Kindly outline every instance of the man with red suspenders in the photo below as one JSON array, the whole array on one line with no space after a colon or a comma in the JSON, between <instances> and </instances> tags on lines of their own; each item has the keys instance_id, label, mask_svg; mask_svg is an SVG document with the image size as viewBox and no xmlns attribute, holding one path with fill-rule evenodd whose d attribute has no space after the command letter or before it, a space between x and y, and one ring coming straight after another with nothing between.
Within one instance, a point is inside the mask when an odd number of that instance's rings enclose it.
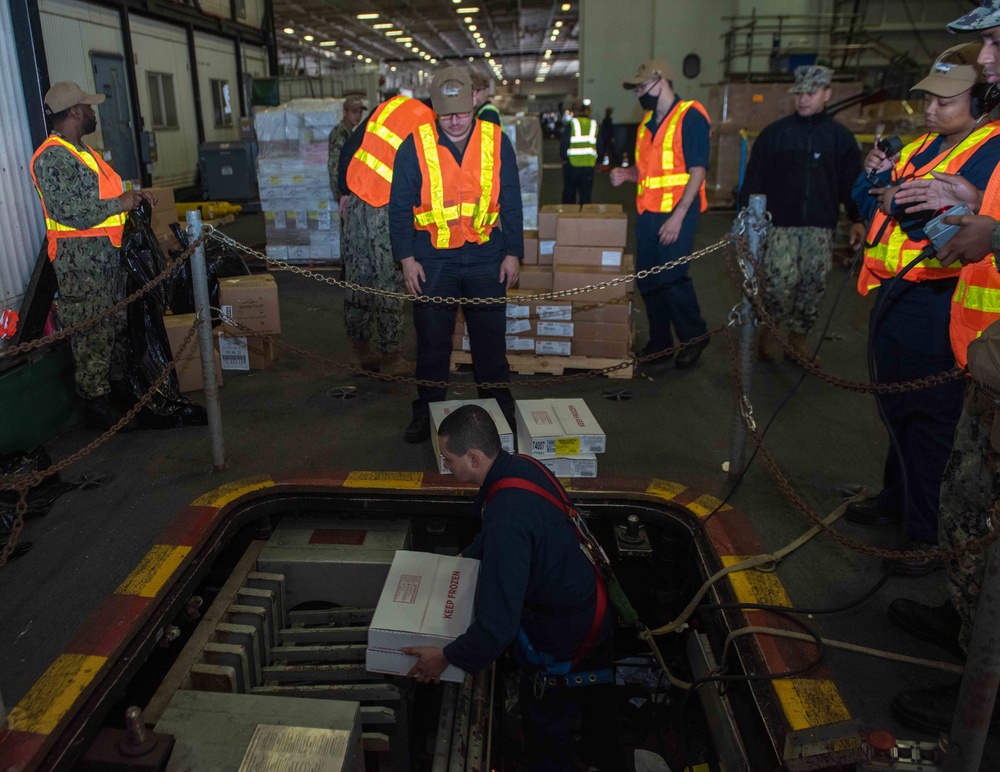
<instances>
[{"instance_id":1,"label":"man with red suspenders","mask_svg":"<svg viewBox=\"0 0 1000 772\"><path fill-rule=\"evenodd\" d=\"M580 545L590 538L573 523L577 513L559 482L536 460L503 452L494 422L483 408L468 404L448 415L439 428L440 451L456 481L477 483L481 488L474 505L482 509L482 530L462 555L481 560L477 617L466 633L444 648L416 647L405 651L420 656L410 675L422 682L435 682L449 663L473 674L500 657L512 643L522 672L520 701L525 731L525 751L530 770L572 770L572 730L577 714L581 712L583 741L594 740L592 762L604 769L618 769L613 713L612 636L614 616L600 572Z\"/></svg>"}]
</instances>

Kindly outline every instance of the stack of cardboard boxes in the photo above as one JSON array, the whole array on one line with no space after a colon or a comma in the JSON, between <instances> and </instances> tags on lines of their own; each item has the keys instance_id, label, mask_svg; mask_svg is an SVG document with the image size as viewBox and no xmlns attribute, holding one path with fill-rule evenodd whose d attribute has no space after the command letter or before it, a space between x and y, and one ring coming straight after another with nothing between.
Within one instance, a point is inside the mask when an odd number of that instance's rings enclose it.
<instances>
[{"instance_id":1,"label":"stack of cardboard boxes","mask_svg":"<svg viewBox=\"0 0 1000 772\"><path fill-rule=\"evenodd\" d=\"M631 318L631 295L635 284L625 283L556 300L530 301L525 297L546 292L567 290L623 278L634 271L634 258L624 253L628 221L620 205L553 205L542 207L539 214L539 230L525 232L525 256L517 288L508 292L506 349L516 371L520 365L532 369L519 356L594 358L622 360L630 356L633 337ZM470 351L468 331L460 314L453 340L454 351Z\"/></svg>"},{"instance_id":2,"label":"stack of cardboard boxes","mask_svg":"<svg viewBox=\"0 0 1000 772\"><path fill-rule=\"evenodd\" d=\"M153 196L156 200L156 204L153 208L151 219L151 228L159 243L165 258L169 259L169 250L180 250L180 244L174 235L170 225L179 222L183 230L187 225L178 219L176 209L174 191L172 187L151 187L142 189Z\"/></svg>"},{"instance_id":3,"label":"stack of cardboard boxes","mask_svg":"<svg viewBox=\"0 0 1000 772\"><path fill-rule=\"evenodd\" d=\"M244 371L265 369L273 362L276 355L276 346L272 340L261 336L278 336L281 332L280 313L276 283L272 275L264 274L220 279L220 305L225 316L234 320L241 328L228 323L222 325L222 334L218 339L222 368L227 370ZM250 335L243 327L251 330L257 335Z\"/></svg>"},{"instance_id":4,"label":"stack of cardboard boxes","mask_svg":"<svg viewBox=\"0 0 1000 772\"><path fill-rule=\"evenodd\" d=\"M306 264L331 264L340 257L340 223L337 202L333 200L327 166L329 133L343 118L343 99L298 99L274 108L258 109L255 115L255 125L259 146L257 173L261 204L265 219L268 256L291 263Z\"/></svg>"},{"instance_id":5,"label":"stack of cardboard boxes","mask_svg":"<svg viewBox=\"0 0 1000 772\"><path fill-rule=\"evenodd\" d=\"M606 436L603 430L582 398L563 399L520 400L516 402L516 425L519 452L536 458L558 477L597 477L597 455L606 451Z\"/></svg>"}]
</instances>

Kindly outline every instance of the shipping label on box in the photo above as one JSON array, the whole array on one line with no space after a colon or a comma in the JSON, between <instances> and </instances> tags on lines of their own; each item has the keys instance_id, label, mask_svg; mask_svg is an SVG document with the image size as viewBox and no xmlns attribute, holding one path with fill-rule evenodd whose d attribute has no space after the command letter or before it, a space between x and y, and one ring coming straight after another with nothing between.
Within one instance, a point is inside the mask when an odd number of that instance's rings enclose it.
<instances>
[{"instance_id":1,"label":"shipping label on box","mask_svg":"<svg viewBox=\"0 0 1000 772\"><path fill-rule=\"evenodd\" d=\"M538 460L557 477L566 478L595 478L597 474L597 458L595 454L587 454L569 455L563 456L542 454L534 457Z\"/></svg>"},{"instance_id":2,"label":"shipping label on box","mask_svg":"<svg viewBox=\"0 0 1000 772\"><path fill-rule=\"evenodd\" d=\"M574 322L542 321L540 320L537 324L537 335L551 337L565 337L572 338L574 334Z\"/></svg>"},{"instance_id":3,"label":"shipping label on box","mask_svg":"<svg viewBox=\"0 0 1000 772\"><path fill-rule=\"evenodd\" d=\"M219 341L219 349L221 360L221 365L224 370L250 371L249 355L246 337L221 337Z\"/></svg>"},{"instance_id":4,"label":"shipping label on box","mask_svg":"<svg viewBox=\"0 0 1000 772\"><path fill-rule=\"evenodd\" d=\"M535 347L535 342L533 338L527 337L512 336L508 335L506 338L506 351L534 351Z\"/></svg>"},{"instance_id":5,"label":"shipping label on box","mask_svg":"<svg viewBox=\"0 0 1000 772\"><path fill-rule=\"evenodd\" d=\"M601 453L605 451L606 436L583 399L538 400L517 400L516 405L516 421L519 449L534 456L539 454L560 455L577 455L583 453Z\"/></svg>"},{"instance_id":6,"label":"shipping label on box","mask_svg":"<svg viewBox=\"0 0 1000 772\"><path fill-rule=\"evenodd\" d=\"M288 254L288 247L284 245L274 245L268 244L266 248L266 255L270 258L283 261L287 260Z\"/></svg>"},{"instance_id":7,"label":"shipping label on box","mask_svg":"<svg viewBox=\"0 0 1000 772\"><path fill-rule=\"evenodd\" d=\"M506 310L505 314L507 319L518 318L529 318L531 310L531 305L512 303L508 302L506 306Z\"/></svg>"},{"instance_id":8,"label":"shipping label on box","mask_svg":"<svg viewBox=\"0 0 1000 772\"><path fill-rule=\"evenodd\" d=\"M400 550L396 552L369 628L365 667L370 672L406 675L417 661L417 657L403 654L401 649L413 646L444 647L466 631L473 621L480 561L466 558ZM441 676L442 681L463 682L466 674L451 664Z\"/></svg>"},{"instance_id":9,"label":"shipping label on box","mask_svg":"<svg viewBox=\"0 0 1000 772\"><path fill-rule=\"evenodd\" d=\"M539 241L539 260L540 264L543 256L552 256L557 242L553 239L551 240L543 240Z\"/></svg>"},{"instance_id":10,"label":"shipping label on box","mask_svg":"<svg viewBox=\"0 0 1000 772\"><path fill-rule=\"evenodd\" d=\"M534 307L534 315L541 321L572 321L573 317L573 307L571 302L556 304L547 301L544 303L537 303Z\"/></svg>"},{"instance_id":11,"label":"shipping label on box","mask_svg":"<svg viewBox=\"0 0 1000 772\"><path fill-rule=\"evenodd\" d=\"M220 303L226 315L242 327L237 327L232 324L224 323L223 329L226 335L235 336L246 336L248 332L256 334L280 334L281 330L277 288L273 276L265 274L227 278L219 280L220 294Z\"/></svg>"},{"instance_id":12,"label":"shipping label on box","mask_svg":"<svg viewBox=\"0 0 1000 772\"><path fill-rule=\"evenodd\" d=\"M570 356L572 351L572 341L568 340L543 339L539 338L535 342L535 354L541 356Z\"/></svg>"},{"instance_id":13,"label":"shipping label on box","mask_svg":"<svg viewBox=\"0 0 1000 772\"><path fill-rule=\"evenodd\" d=\"M519 318L515 319L506 319L506 335L516 335L533 332L533 323L530 319L524 318Z\"/></svg>"},{"instance_id":14,"label":"shipping label on box","mask_svg":"<svg viewBox=\"0 0 1000 772\"><path fill-rule=\"evenodd\" d=\"M437 463L438 471L442 474L450 474L444 463L444 459L440 452L438 429L444 418L460 407L467 405L478 405L488 412L496 425L500 440L502 449L510 453L514 453L513 431L499 407L497 401L493 398L474 400L452 400L430 403L429 408L431 423L431 434L432 444Z\"/></svg>"}]
</instances>

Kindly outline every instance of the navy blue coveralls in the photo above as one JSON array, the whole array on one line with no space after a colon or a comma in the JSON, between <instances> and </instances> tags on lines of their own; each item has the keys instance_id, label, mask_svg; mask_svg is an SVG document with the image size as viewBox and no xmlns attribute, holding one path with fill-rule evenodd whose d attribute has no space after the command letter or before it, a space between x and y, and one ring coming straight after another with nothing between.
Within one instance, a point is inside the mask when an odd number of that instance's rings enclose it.
<instances>
[{"instance_id":1,"label":"navy blue coveralls","mask_svg":"<svg viewBox=\"0 0 1000 772\"><path fill-rule=\"evenodd\" d=\"M506 135L501 136L499 205L500 225L492 230L489 241L481 245L470 242L454 249L436 249L428 232L414 228L414 208L420 206L422 177L413 137L407 138L399 147L395 161L389 207L389 217L394 260L414 257L427 275L421 291L428 296L479 298L504 297L506 285L498 280L501 264L506 254L524 258L522 206L516 154ZM463 306L463 314L469 330L473 375L476 382L505 382L511 379L506 353L505 304ZM457 306L414 302L413 316L417 339L416 379L448 381ZM445 400L447 388L418 386L418 397L413 403L413 417L423 417L429 414L429 402ZM505 415L513 415L513 399L508 389L478 389L479 398L495 398ZM450 152L460 164L463 155L438 125L439 152Z\"/></svg>"},{"instance_id":2,"label":"navy blue coveralls","mask_svg":"<svg viewBox=\"0 0 1000 772\"><path fill-rule=\"evenodd\" d=\"M942 479L963 402L965 382L954 380L925 389L876 396L895 447L890 444L885 464L879 503L883 510L904 520L908 538L935 545L938 540L938 505ZM877 372L877 383L903 382L938 374L956 366L949 335L951 301L958 276L917 282L908 280L908 276L883 282L870 315L870 340ZM987 141L961 168L959 173L979 189L984 189L1000 159L1000 137ZM926 213L909 214L893 205L893 216L911 239L926 240L923 225L934 215ZM862 173L854 184L853 197L863 217L870 222L878 203L868 192L873 186ZM938 136L912 157L911 168L919 169L940 154L943 138ZM890 182L890 171L879 174L879 180Z\"/></svg>"},{"instance_id":3,"label":"navy blue coveralls","mask_svg":"<svg viewBox=\"0 0 1000 772\"><path fill-rule=\"evenodd\" d=\"M649 322L649 341L647 354L674 346L671 325L682 343L707 332L707 325L701 314L693 283L688 274L688 265L686 264L638 281L637 285L645 305ZM637 268L642 271L674 260L692 253L699 216L699 198L696 197L685 216L679 237L672 245L662 245L659 240L659 229L671 214L647 211L637 216ZM699 166L709 170L709 154L710 124L698 110L690 109L684 115L681 125L683 152L687 169ZM655 111L645 126L654 136L659 127ZM681 100L678 96L666 114Z\"/></svg>"},{"instance_id":4,"label":"navy blue coveralls","mask_svg":"<svg viewBox=\"0 0 1000 772\"><path fill-rule=\"evenodd\" d=\"M532 461L500 450L473 505L482 515L482 529L462 556L480 559L478 614L467 632L443 649L448 662L472 674L495 662L514 641L521 627L536 650L552 654L559 661L572 660L593 624L597 594L594 568L582 552L576 531L564 515L539 495L509 487L498 491L483 511L486 494L495 481L510 477L528 480L559 496L558 482L545 475ZM596 740L594 753L614 754L613 685L576 688L549 687L540 699L535 697L530 669L518 645L514 652L524 671L521 702L529 769L572 770L571 730L577 715L583 705L584 737ZM613 612L609 607L604 617L600 642L579 669L588 670L610 667ZM614 761L601 764L602 768L615 769Z\"/></svg>"}]
</instances>

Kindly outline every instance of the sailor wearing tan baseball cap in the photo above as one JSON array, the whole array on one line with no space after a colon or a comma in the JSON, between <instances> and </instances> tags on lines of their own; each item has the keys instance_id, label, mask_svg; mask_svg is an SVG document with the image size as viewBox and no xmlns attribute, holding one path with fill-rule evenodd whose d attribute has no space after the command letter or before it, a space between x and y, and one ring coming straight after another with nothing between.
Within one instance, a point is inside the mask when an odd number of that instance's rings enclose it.
<instances>
[{"instance_id":1,"label":"sailor wearing tan baseball cap","mask_svg":"<svg viewBox=\"0 0 1000 772\"><path fill-rule=\"evenodd\" d=\"M432 107L439 117L461 114L471 114L474 108L473 97L473 86L470 72L466 67L453 66L444 68L435 74L432 80L430 91Z\"/></svg>"},{"instance_id":2,"label":"sailor wearing tan baseball cap","mask_svg":"<svg viewBox=\"0 0 1000 772\"><path fill-rule=\"evenodd\" d=\"M103 94L92 94L85 91L76 83L65 81L54 84L46 93L44 97L45 115L50 116L56 115L77 105L83 104L88 105L98 105L103 103L107 97Z\"/></svg>"},{"instance_id":3,"label":"sailor wearing tan baseball cap","mask_svg":"<svg viewBox=\"0 0 1000 772\"><path fill-rule=\"evenodd\" d=\"M976 62L981 48L980 43L966 43L948 49L939 55L925 78L912 87L910 91L921 91L944 98L951 98L964 93L983 80L983 68Z\"/></svg>"},{"instance_id":4,"label":"sailor wearing tan baseball cap","mask_svg":"<svg viewBox=\"0 0 1000 772\"><path fill-rule=\"evenodd\" d=\"M657 59L652 59L640 65L636 72L632 77L625 80L622 86L626 89L635 89L640 85L650 80L661 78L667 79L668 81L672 79L672 72L670 67L665 61Z\"/></svg>"}]
</instances>

